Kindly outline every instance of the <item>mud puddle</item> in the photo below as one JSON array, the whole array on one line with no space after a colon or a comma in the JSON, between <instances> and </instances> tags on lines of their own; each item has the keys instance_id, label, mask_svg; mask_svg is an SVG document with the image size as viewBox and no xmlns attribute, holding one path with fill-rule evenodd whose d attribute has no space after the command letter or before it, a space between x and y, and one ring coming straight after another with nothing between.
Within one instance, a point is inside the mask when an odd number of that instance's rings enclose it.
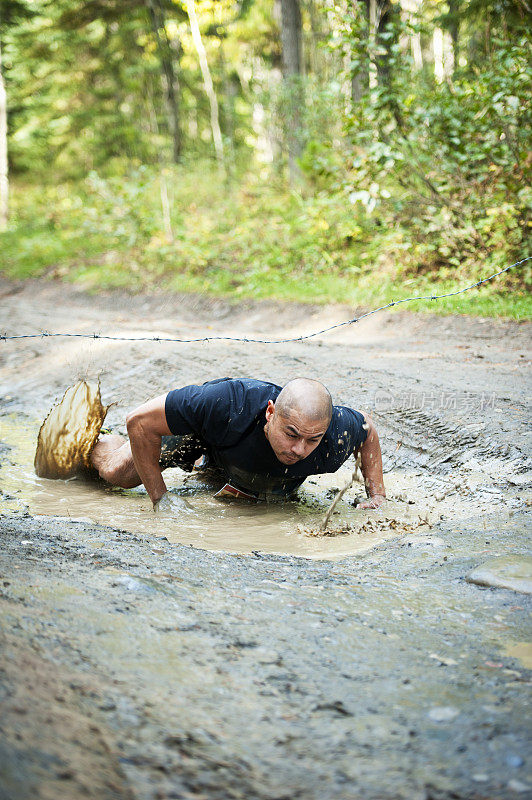
<instances>
[{"instance_id":1,"label":"mud puddle","mask_svg":"<svg viewBox=\"0 0 532 800\"><path fill-rule=\"evenodd\" d=\"M303 531L317 531L336 490L346 484L351 472L346 468L333 475L316 476L308 480L297 501L278 503L249 503L245 501L217 500L212 496L218 487L205 484L199 475L188 475L178 469L164 471L174 511L154 514L144 488L124 490L82 477L75 477L64 480L49 480L36 476L33 464L38 425L13 415L0 417L0 440L10 447L0 466L1 510L11 512L27 509L33 514L101 524L158 538L164 536L170 541L210 550L244 554L255 551L298 556L315 559L334 559L365 552L386 540L415 530L427 522L408 503L391 501L382 509L368 511L355 509L356 501L364 496L363 485L352 488L339 505L330 526L333 534L337 528L340 535L310 536ZM400 482L397 476L389 476L389 483Z\"/></svg>"}]
</instances>

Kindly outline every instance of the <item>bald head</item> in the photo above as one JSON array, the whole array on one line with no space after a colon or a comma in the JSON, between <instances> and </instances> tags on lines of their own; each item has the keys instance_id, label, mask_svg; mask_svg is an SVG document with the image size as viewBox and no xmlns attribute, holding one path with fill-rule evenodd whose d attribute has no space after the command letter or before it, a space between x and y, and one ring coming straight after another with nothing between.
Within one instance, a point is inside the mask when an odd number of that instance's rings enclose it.
<instances>
[{"instance_id":1,"label":"bald head","mask_svg":"<svg viewBox=\"0 0 532 800\"><path fill-rule=\"evenodd\" d=\"M329 423L332 416L332 401L330 393L320 381L304 378L296 378L287 383L280 393L275 403L275 412L285 419L289 419L294 412L310 422L317 422L325 420Z\"/></svg>"}]
</instances>

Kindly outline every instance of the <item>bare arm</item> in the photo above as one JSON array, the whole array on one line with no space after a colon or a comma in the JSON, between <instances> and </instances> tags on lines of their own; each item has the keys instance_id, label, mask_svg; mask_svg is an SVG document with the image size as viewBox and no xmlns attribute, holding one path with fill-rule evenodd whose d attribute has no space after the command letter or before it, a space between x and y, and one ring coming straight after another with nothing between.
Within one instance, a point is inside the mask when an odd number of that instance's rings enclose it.
<instances>
[{"instance_id":1,"label":"bare arm","mask_svg":"<svg viewBox=\"0 0 532 800\"><path fill-rule=\"evenodd\" d=\"M126 421L135 468L152 501L155 505L167 491L159 465L161 446L161 436L172 434L166 421L165 408L166 395L162 395L143 404L128 415Z\"/></svg>"},{"instance_id":2,"label":"bare arm","mask_svg":"<svg viewBox=\"0 0 532 800\"><path fill-rule=\"evenodd\" d=\"M368 434L366 439L360 449L361 465L361 469L364 479L367 495L369 500L359 504L357 508L376 508L385 500L386 496L383 477L382 457L378 434L371 419L366 416L366 423L368 426Z\"/></svg>"}]
</instances>

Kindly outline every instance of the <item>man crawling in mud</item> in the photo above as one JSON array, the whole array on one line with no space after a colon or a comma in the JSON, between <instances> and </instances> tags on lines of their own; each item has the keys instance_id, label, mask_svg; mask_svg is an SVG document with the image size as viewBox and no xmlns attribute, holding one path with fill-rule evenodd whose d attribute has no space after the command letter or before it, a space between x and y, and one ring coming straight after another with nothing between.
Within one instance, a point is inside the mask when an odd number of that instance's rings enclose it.
<instances>
[{"instance_id":1,"label":"man crawling in mud","mask_svg":"<svg viewBox=\"0 0 532 800\"><path fill-rule=\"evenodd\" d=\"M262 499L272 496L287 497L293 493L309 475L335 472L351 454L359 455L368 498L359 508L376 508L384 501L385 495L379 439L372 421L351 408L333 405L329 391L317 380L296 378L283 387L261 380L224 378L173 390L143 404L127 416L128 443L115 434L101 435L91 454L91 461L101 477L113 485L129 488L144 484L156 510L170 505L162 470L175 466L191 472L195 465L212 470L225 485L220 494Z\"/></svg>"}]
</instances>

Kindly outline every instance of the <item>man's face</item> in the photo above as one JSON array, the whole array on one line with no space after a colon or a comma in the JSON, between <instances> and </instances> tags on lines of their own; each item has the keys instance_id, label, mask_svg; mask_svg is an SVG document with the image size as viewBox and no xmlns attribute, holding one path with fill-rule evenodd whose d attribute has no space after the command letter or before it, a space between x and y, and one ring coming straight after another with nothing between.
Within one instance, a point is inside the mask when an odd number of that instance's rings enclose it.
<instances>
[{"instance_id":1,"label":"man's face","mask_svg":"<svg viewBox=\"0 0 532 800\"><path fill-rule=\"evenodd\" d=\"M318 421L306 419L303 415L294 410L290 412L289 418L283 417L276 413L274 403L269 400L266 412L266 424L264 429L266 437L279 461L284 464L290 465L302 460L312 453L320 443L329 425L329 420L325 419Z\"/></svg>"}]
</instances>

